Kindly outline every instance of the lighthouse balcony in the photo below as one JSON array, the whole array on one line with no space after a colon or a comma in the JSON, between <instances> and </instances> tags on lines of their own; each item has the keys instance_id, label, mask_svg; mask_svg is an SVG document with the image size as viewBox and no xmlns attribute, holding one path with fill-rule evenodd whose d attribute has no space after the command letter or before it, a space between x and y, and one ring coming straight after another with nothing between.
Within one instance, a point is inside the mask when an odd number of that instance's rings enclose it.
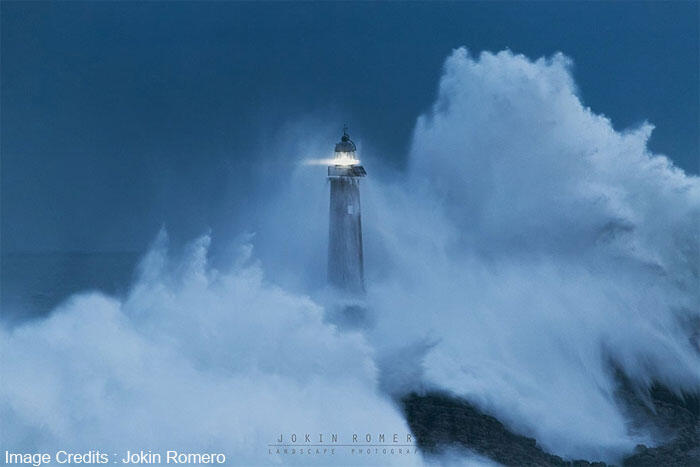
<instances>
[{"instance_id":1,"label":"lighthouse balcony","mask_svg":"<svg viewBox=\"0 0 700 467\"><path fill-rule=\"evenodd\" d=\"M328 177L362 177L366 176L366 172L363 166L357 165L348 166L346 165L333 165L328 167Z\"/></svg>"}]
</instances>

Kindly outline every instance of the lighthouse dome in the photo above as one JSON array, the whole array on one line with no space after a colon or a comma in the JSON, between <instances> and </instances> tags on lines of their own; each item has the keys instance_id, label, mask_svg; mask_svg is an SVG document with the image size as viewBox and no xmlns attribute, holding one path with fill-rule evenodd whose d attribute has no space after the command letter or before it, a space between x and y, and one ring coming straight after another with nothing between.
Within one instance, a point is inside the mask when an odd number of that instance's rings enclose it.
<instances>
[{"instance_id":1,"label":"lighthouse dome","mask_svg":"<svg viewBox=\"0 0 700 467\"><path fill-rule=\"evenodd\" d=\"M353 153L356 151L356 147L354 143L350 138L345 129L343 135L340 142L335 145L335 153Z\"/></svg>"}]
</instances>

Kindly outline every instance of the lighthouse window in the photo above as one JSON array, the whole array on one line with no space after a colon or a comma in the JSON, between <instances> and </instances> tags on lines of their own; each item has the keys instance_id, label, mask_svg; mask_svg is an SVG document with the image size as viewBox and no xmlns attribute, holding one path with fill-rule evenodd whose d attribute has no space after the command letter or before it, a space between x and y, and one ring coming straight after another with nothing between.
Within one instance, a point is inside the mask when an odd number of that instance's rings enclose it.
<instances>
[{"instance_id":1,"label":"lighthouse window","mask_svg":"<svg viewBox=\"0 0 700 467\"><path fill-rule=\"evenodd\" d=\"M350 214L354 214L354 206L351 204L347 206L347 213Z\"/></svg>"}]
</instances>

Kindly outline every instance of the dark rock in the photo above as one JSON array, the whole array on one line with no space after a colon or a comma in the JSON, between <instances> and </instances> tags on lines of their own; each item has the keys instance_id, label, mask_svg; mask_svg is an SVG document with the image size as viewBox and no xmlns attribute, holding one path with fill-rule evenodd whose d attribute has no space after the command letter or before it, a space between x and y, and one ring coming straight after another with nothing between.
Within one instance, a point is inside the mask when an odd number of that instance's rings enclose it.
<instances>
[{"instance_id":1,"label":"dark rock","mask_svg":"<svg viewBox=\"0 0 700 467\"><path fill-rule=\"evenodd\" d=\"M605 467L604 463L591 463L585 460L567 461L557 456L548 453L538 446L536 440L513 433L494 417L483 413L467 401L444 393L432 392L423 395L413 393L406 396L401 400L408 423L417 439L418 446L427 454L438 454L451 447L460 446L505 465L530 466L567 466L586 467L590 466Z\"/></svg>"},{"instance_id":2,"label":"dark rock","mask_svg":"<svg viewBox=\"0 0 700 467\"><path fill-rule=\"evenodd\" d=\"M534 439L513 433L494 417L484 413L464 399L445 393L434 391L422 395L412 393L402 398L401 403L408 423L416 438L418 445L424 453L438 455L451 448L464 448L507 466L546 466L605 467L606 463L583 460L566 460L543 450ZM631 429L654 433L662 442L658 447L637 446L632 454L622 461L624 466L700 466L700 397L696 394L677 395L662 385L654 384L649 391L636 390L624 374L618 372L617 378L621 386L617 394L621 407L631 420Z\"/></svg>"},{"instance_id":3,"label":"dark rock","mask_svg":"<svg viewBox=\"0 0 700 467\"><path fill-rule=\"evenodd\" d=\"M700 467L700 397L696 394L683 394L677 395L659 383L653 384L647 394L636 390L624 375L618 372L617 377L620 384L618 399L632 421L634 427L654 432L665 441L657 447L637 446L633 454L624 459L623 466L693 466Z\"/></svg>"}]
</instances>

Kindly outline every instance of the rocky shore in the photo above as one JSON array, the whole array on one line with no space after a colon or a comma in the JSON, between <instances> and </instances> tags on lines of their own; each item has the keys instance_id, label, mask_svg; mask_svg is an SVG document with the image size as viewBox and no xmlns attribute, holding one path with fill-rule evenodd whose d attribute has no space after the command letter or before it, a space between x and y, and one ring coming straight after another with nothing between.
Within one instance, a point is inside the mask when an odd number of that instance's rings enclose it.
<instances>
[{"instance_id":1,"label":"rocky shore","mask_svg":"<svg viewBox=\"0 0 700 467\"><path fill-rule=\"evenodd\" d=\"M593 460L567 460L547 452L540 447L535 439L513 433L494 417L484 413L464 399L440 392L429 392L425 394L410 393L401 399L403 410L420 448L428 455L438 455L451 448L465 448L475 453L507 466L570 466L575 467L594 466L603 467L607 464ZM700 399L697 394L678 396L659 384L654 385L648 393L641 394L635 391L623 375L619 375L620 389L618 395L621 405L630 418L633 429L651 429L666 441L656 447L638 446L634 453L622 460L623 466L700 466Z\"/></svg>"}]
</instances>

